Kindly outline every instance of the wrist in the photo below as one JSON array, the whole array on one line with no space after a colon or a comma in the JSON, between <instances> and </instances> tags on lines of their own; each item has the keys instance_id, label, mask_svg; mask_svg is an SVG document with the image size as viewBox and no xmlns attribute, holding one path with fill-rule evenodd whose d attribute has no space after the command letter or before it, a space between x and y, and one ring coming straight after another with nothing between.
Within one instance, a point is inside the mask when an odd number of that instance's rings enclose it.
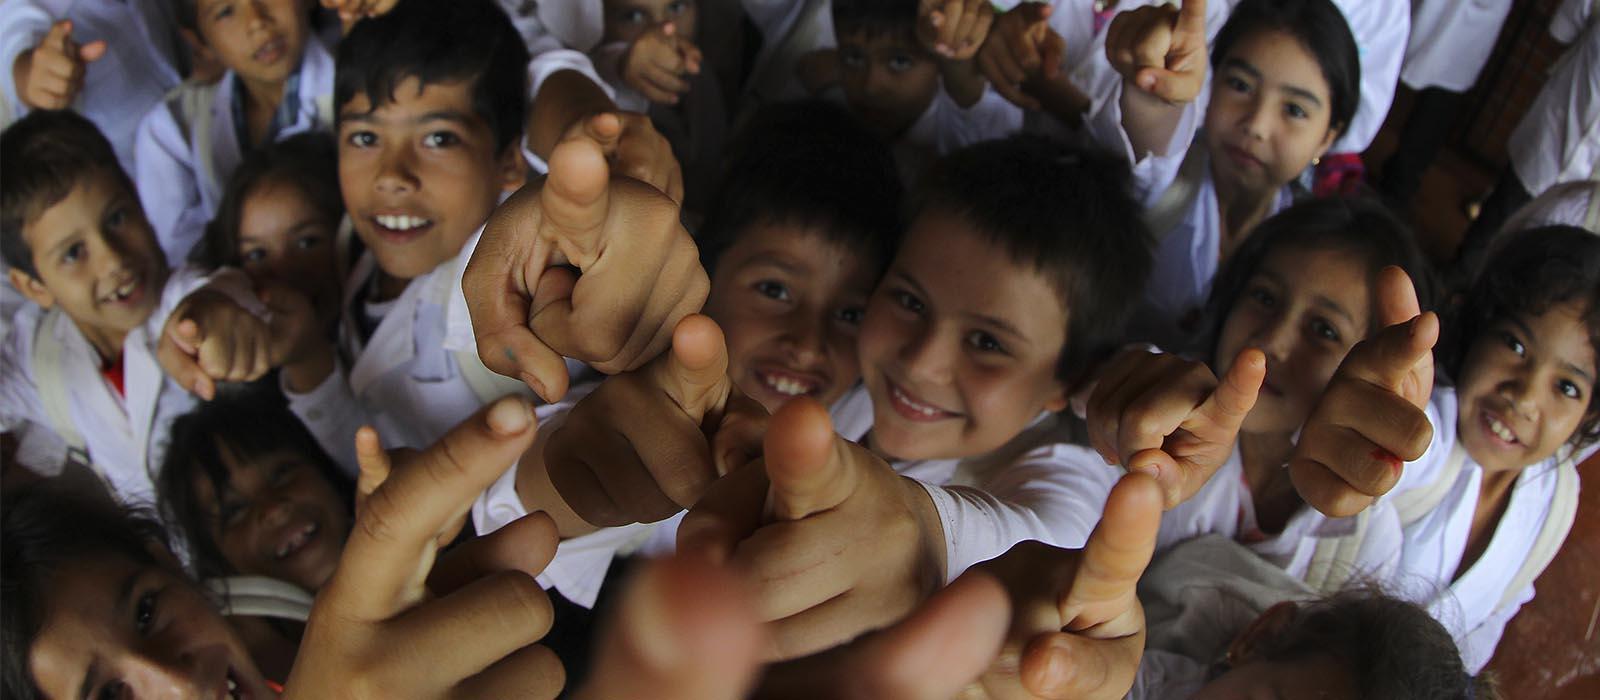
<instances>
[{"instance_id":1,"label":"wrist","mask_svg":"<svg viewBox=\"0 0 1600 700\"><path fill-rule=\"evenodd\" d=\"M919 536L917 563L917 580L922 597L926 597L943 586L946 580L947 562L946 536L942 520L931 496L922 483L909 477L900 476L899 479L908 505L917 523Z\"/></svg>"}]
</instances>

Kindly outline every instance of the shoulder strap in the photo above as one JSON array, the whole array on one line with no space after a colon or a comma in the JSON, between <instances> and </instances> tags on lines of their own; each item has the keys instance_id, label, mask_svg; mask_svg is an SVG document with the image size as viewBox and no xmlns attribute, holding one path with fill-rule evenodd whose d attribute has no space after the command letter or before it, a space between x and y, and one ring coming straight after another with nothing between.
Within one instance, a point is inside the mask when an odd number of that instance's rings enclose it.
<instances>
[{"instance_id":1,"label":"shoulder strap","mask_svg":"<svg viewBox=\"0 0 1600 700\"><path fill-rule=\"evenodd\" d=\"M1423 517L1436 508L1456 481L1464 465L1467 455L1463 446L1457 441L1453 446L1441 473L1431 482L1418 488L1399 495L1393 501L1402 525L1410 525Z\"/></svg>"},{"instance_id":2,"label":"shoulder strap","mask_svg":"<svg viewBox=\"0 0 1600 700\"><path fill-rule=\"evenodd\" d=\"M1575 519L1579 496L1579 480L1576 467L1569 455L1557 464L1557 481L1549 512L1528 555L1508 586L1496 607L1498 609L1510 604L1523 589L1533 583L1555 557L1570 530Z\"/></svg>"},{"instance_id":3,"label":"shoulder strap","mask_svg":"<svg viewBox=\"0 0 1600 700\"><path fill-rule=\"evenodd\" d=\"M258 576L236 576L206 581L206 586L220 597L223 604L223 616L248 616L284 619L302 622L307 621L313 602L313 597L295 585L284 581Z\"/></svg>"},{"instance_id":4,"label":"shoulder strap","mask_svg":"<svg viewBox=\"0 0 1600 700\"><path fill-rule=\"evenodd\" d=\"M1198 194L1208 160L1201 142L1197 139L1187 153L1174 180L1151 207L1146 210L1143 217L1157 243L1183 221Z\"/></svg>"},{"instance_id":5,"label":"shoulder strap","mask_svg":"<svg viewBox=\"0 0 1600 700\"><path fill-rule=\"evenodd\" d=\"M1589 204L1586 215L1584 228L1596 234L1600 234L1600 179L1591 181L1592 185L1589 196Z\"/></svg>"},{"instance_id":6,"label":"shoulder strap","mask_svg":"<svg viewBox=\"0 0 1600 700\"><path fill-rule=\"evenodd\" d=\"M59 324L70 322L58 307L46 311L35 329L32 350L32 363L35 382L50 426L67 445L69 460L85 465L92 464L84 439L71 416L68 389L62 364L65 348L58 335Z\"/></svg>"},{"instance_id":7,"label":"shoulder strap","mask_svg":"<svg viewBox=\"0 0 1600 700\"><path fill-rule=\"evenodd\" d=\"M1303 582L1314 590L1323 593L1333 593L1343 588L1356 572L1355 564L1368 531L1369 510L1355 515L1356 527L1353 533L1344 536L1318 539Z\"/></svg>"}]
</instances>

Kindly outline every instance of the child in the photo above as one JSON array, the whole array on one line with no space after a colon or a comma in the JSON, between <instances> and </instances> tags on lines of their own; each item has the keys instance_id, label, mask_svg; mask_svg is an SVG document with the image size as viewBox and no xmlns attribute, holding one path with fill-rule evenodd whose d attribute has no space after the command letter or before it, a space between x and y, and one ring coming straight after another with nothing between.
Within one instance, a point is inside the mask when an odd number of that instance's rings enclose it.
<instances>
[{"instance_id":1,"label":"child","mask_svg":"<svg viewBox=\"0 0 1600 700\"><path fill-rule=\"evenodd\" d=\"M315 442L275 390L258 388L223 397L177 419L158 483L161 507L185 543L195 571L203 580L236 575L261 576L291 583L310 593L319 589L333 573L349 530L353 500L350 478Z\"/></svg>"},{"instance_id":2,"label":"child","mask_svg":"<svg viewBox=\"0 0 1600 700\"><path fill-rule=\"evenodd\" d=\"M228 0L188 0L180 4L183 24L194 31L228 69L219 81L186 83L145 116L138 130L135 153L142 200L172 265L187 258L216 210L229 177L246 155L290 134L332 130L333 59L310 28L310 12L305 0L273 0L239 3Z\"/></svg>"},{"instance_id":3,"label":"child","mask_svg":"<svg viewBox=\"0 0 1600 700\"><path fill-rule=\"evenodd\" d=\"M224 269L208 279L193 269L170 271L139 206L136 192L105 140L90 122L72 113L40 111L25 117L0 135L0 156L7 165L3 174L0 235L12 285L38 305L23 310L7 337L0 409L8 427L26 419L56 431L77 461L92 465L117 495L130 502L153 502L152 475L160 463L167 423L192 405L191 392L209 400L217 382L251 380L265 372L274 354L266 324L252 311L261 308L242 274Z\"/></svg>"},{"instance_id":4,"label":"child","mask_svg":"<svg viewBox=\"0 0 1600 700\"><path fill-rule=\"evenodd\" d=\"M1103 143L1122 143L1151 211L1146 215L1158 237L1151 283L1144 296L1150 312L1142 314L1137 334L1168 347L1192 331L1218 265L1239 247L1258 223L1290 204L1289 183L1330 148L1354 117L1360 97L1361 71L1356 46L1343 16L1331 0L1295 0L1288 3L1246 0L1238 4L1210 47L1216 75L1204 90L1204 3L1189 1L1171 30L1170 49L1159 52L1174 71L1140 66L1131 53L1144 33L1168 30L1167 10L1144 8L1119 14L1108 34L1107 55L1125 83L1090 116L1090 128Z\"/></svg>"}]
</instances>

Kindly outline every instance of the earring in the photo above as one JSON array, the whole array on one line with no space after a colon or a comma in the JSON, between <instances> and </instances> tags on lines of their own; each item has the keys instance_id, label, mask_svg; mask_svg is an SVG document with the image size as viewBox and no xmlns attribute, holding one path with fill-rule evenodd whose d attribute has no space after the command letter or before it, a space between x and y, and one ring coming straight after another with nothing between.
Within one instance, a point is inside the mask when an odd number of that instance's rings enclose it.
<instances>
[{"instance_id":1,"label":"earring","mask_svg":"<svg viewBox=\"0 0 1600 700\"><path fill-rule=\"evenodd\" d=\"M1316 166L1320 165L1320 161L1321 161L1320 157L1314 157L1311 162L1312 166Z\"/></svg>"}]
</instances>

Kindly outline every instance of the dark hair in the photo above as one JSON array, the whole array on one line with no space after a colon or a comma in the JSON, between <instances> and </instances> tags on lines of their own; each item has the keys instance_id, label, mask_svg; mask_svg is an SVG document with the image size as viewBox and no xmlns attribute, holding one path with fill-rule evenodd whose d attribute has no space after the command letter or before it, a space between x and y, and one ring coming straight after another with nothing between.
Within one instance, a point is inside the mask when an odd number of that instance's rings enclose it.
<instances>
[{"instance_id":1,"label":"dark hair","mask_svg":"<svg viewBox=\"0 0 1600 700\"><path fill-rule=\"evenodd\" d=\"M712 273L720 256L751 228L760 225L789 225L814 231L880 270L888 263L901 228L900 210L903 191L889 147L845 109L827 101L811 100L765 105L751 117L728 147L729 160L715 204L698 238L703 266Z\"/></svg>"},{"instance_id":2,"label":"dark hair","mask_svg":"<svg viewBox=\"0 0 1600 700\"><path fill-rule=\"evenodd\" d=\"M1330 99L1330 128L1343 130L1348 128L1360 102L1361 86L1361 67L1358 47L1343 12L1330 0L1243 0L1233 8L1229 17L1212 43L1212 63L1219 68L1237 42L1261 31L1279 31L1294 37L1317 62L1329 87Z\"/></svg>"},{"instance_id":3,"label":"dark hair","mask_svg":"<svg viewBox=\"0 0 1600 700\"><path fill-rule=\"evenodd\" d=\"M53 580L60 570L79 560L110 556L123 557L143 566L163 566L151 548L167 546L161 526L147 513L116 504L107 493L82 488L86 484L58 478L30 484L5 495L0 510L0 627L0 644L4 650L0 662L0 681L6 697L22 700L44 697L31 674L30 653L49 608Z\"/></svg>"},{"instance_id":4,"label":"dark hair","mask_svg":"<svg viewBox=\"0 0 1600 700\"><path fill-rule=\"evenodd\" d=\"M918 0L833 0L831 9L836 35L862 33L870 37L895 36L908 39L913 37L918 16Z\"/></svg>"},{"instance_id":5,"label":"dark hair","mask_svg":"<svg viewBox=\"0 0 1600 700\"><path fill-rule=\"evenodd\" d=\"M94 174L110 173L131 193L136 193L133 182L123 170L111 145L94 123L72 111L34 110L0 133L0 207L0 253L6 264L37 278L38 273L23 232L26 225L68 196L75 186Z\"/></svg>"},{"instance_id":6,"label":"dark hair","mask_svg":"<svg viewBox=\"0 0 1600 700\"><path fill-rule=\"evenodd\" d=\"M1445 340L1440 344L1441 365L1459 382L1464 360L1472 344L1497 322L1522 316L1543 314L1555 306L1575 301L1583 303L1582 321L1586 326L1591 347L1600 355L1600 236L1575 226L1552 225L1507 235L1466 293L1464 302L1452 313ZM1580 448L1600 438L1600 397L1592 391L1584 417L1570 443Z\"/></svg>"},{"instance_id":7,"label":"dark hair","mask_svg":"<svg viewBox=\"0 0 1600 700\"><path fill-rule=\"evenodd\" d=\"M247 385L204 404L175 420L156 486L162 512L189 548L196 574L203 579L238 574L210 535L212 515L202 508L195 490L196 477L204 476L212 486L213 493L221 493L230 480L223 453L225 443L228 456L242 460L252 460L285 452L304 456L346 504L353 504L353 487L338 466L310 434L275 387Z\"/></svg>"},{"instance_id":8,"label":"dark hair","mask_svg":"<svg viewBox=\"0 0 1600 700\"><path fill-rule=\"evenodd\" d=\"M265 183L294 185L312 206L336 227L344 211L338 180L335 143L332 135L320 132L308 132L288 138L249 155L230 177L215 216L207 226L205 235L191 254L192 261L208 269L226 266L240 267L239 230L244 204Z\"/></svg>"},{"instance_id":9,"label":"dark hair","mask_svg":"<svg viewBox=\"0 0 1600 700\"><path fill-rule=\"evenodd\" d=\"M1268 661L1291 661L1328 653L1353 675L1359 696L1368 700L1491 700L1495 694L1486 679L1475 678L1467 672L1454 639L1440 623L1417 605L1368 591L1355 590L1296 607L1291 620L1274 634L1257 642L1250 658Z\"/></svg>"},{"instance_id":10,"label":"dark hair","mask_svg":"<svg viewBox=\"0 0 1600 700\"><path fill-rule=\"evenodd\" d=\"M460 81L469 82L474 113L487 122L496 140L497 154L518 140L524 129L529 55L521 37L499 5L491 0L401 0L391 11L378 17L360 20L338 46L333 102L339 113L357 95L366 95L373 110L393 99L394 91L406 78L415 78L423 85Z\"/></svg>"},{"instance_id":11,"label":"dark hair","mask_svg":"<svg viewBox=\"0 0 1600 700\"><path fill-rule=\"evenodd\" d=\"M1067 145L1047 137L1025 134L966 147L942 158L929 170L913 195L912 219L933 213L958 217L976 229L1016 264L1039 271L1053 284L1066 311L1066 340L1057 365L1057 377L1070 386L1121 342L1127 315L1140 297L1152 265L1151 237L1129 188L1129 168L1122 159L1107 153Z\"/></svg>"},{"instance_id":12,"label":"dark hair","mask_svg":"<svg viewBox=\"0 0 1600 700\"><path fill-rule=\"evenodd\" d=\"M1436 281L1433 269L1420 249L1410 228L1377 200L1359 197L1330 197L1302 201L1269 218L1256 227L1222 267L1215 278L1204 310L1201 340L1203 345L1192 349L1211 359L1223 325L1251 279L1269 255L1281 248L1346 250L1362 254L1374 275L1385 266L1394 265L1405 271L1413 281L1421 308L1427 310L1434 307Z\"/></svg>"}]
</instances>

